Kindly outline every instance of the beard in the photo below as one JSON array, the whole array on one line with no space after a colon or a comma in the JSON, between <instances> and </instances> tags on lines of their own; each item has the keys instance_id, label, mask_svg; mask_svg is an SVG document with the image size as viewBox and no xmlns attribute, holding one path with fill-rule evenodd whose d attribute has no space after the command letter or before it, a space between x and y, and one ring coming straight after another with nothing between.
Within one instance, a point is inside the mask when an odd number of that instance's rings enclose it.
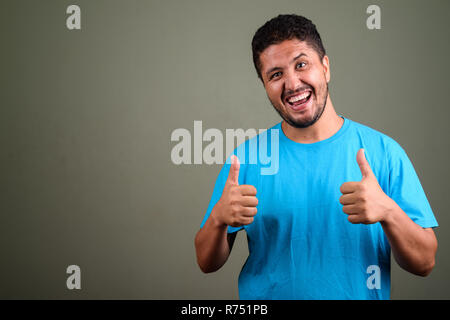
<instances>
[{"instance_id":1,"label":"beard","mask_svg":"<svg viewBox=\"0 0 450 320\"><path fill-rule=\"evenodd\" d=\"M326 104L328 95L328 84L327 82L325 93L322 101L317 101L314 107L315 110L313 115L306 119L301 119L299 120L295 119L286 112L282 111L281 108L276 108L274 103L269 99L269 100L274 108L283 120L293 127L298 128L304 128L308 127L312 125L318 121L322 115L325 109ZM314 89L312 94L317 97Z\"/></svg>"}]
</instances>

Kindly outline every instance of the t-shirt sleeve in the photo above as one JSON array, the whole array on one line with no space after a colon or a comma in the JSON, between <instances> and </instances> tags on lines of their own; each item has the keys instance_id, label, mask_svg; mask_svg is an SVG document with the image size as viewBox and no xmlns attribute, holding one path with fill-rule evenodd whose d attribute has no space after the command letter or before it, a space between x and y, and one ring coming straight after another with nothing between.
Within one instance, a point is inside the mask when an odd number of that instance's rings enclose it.
<instances>
[{"instance_id":1,"label":"t-shirt sleeve","mask_svg":"<svg viewBox=\"0 0 450 320\"><path fill-rule=\"evenodd\" d=\"M390 196L411 219L417 224L424 228L437 227L438 224L415 170L405 151L397 144L390 153L390 173L389 180Z\"/></svg>"},{"instance_id":2,"label":"t-shirt sleeve","mask_svg":"<svg viewBox=\"0 0 450 320\"><path fill-rule=\"evenodd\" d=\"M231 165L229 159L222 167L216 180L212 195L205 215L201 224L200 229L205 224L210 215L213 208L221 197L229 172ZM237 227L228 226L227 232L230 233L236 232L244 228L243 226ZM241 172L242 170L242 164L241 166Z\"/></svg>"}]
</instances>

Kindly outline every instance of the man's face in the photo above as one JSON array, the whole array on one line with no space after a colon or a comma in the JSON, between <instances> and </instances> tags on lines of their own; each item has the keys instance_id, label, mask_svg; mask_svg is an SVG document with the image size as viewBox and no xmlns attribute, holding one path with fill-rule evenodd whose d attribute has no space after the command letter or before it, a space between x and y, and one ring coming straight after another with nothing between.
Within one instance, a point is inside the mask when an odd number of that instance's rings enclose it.
<instances>
[{"instance_id":1,"label":"man's face","mask_svg":"<svg viewBox=\"0 0 450 320\"><path fill-rule=\"evenodd\" d=\"M328 56L326 56L321 60L317 52L308 43L295 39L290 40L286 40L278 44L271 45L260 54L261 70L262 79L269 99L276 110L285 121L292 126L299 128L304 128L312 125L319 119L325 109L328 93L328 83L330 79Z\"/></svg>"}]
</instances>

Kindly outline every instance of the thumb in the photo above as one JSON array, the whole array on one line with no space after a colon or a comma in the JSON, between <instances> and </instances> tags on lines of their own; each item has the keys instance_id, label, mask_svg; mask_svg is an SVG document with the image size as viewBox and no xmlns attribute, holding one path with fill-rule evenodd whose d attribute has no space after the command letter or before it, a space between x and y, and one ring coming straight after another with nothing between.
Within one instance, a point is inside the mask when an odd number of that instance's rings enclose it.
<instances>
[{"instance_id":1,"label":"thumb","mask_svg":"<svg viewBox=\"0 0 450 320\"><path fill-rule=\"evenodd\" d=\"M231 164L229 173L227 181L227 183L232 183L237 185L239 184L238 180L240 167L240 163L238 157L234 155L232 155L231 158Z\"/></svg>"},{"instance_id":2,"label":"thumb","mask_svg":"<svg viewBox=\"0 0 450 320\"><path fill-rule=\"evenodd\" d=\"M361 171L363 179L373 175L373 173L369 164L365 156L365 154L364 149L360 149L358 150L356 159Z\"/></svg>"}]
</instances>

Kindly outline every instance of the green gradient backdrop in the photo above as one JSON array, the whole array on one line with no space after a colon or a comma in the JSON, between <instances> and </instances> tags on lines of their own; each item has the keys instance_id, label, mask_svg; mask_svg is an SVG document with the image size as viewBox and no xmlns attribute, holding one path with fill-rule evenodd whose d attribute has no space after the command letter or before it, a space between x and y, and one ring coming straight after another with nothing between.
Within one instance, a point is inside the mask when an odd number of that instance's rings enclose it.
<instances>
[{"instance_id":1,"label":"green gradient backdrop","mask_svg":"<svg viewBox=\"0 0 450 320\"><path fill-rule=\"evenodd\" d=\"M0 3L1 40L0 161L0 253L0 298L131 299L238 298L237 279L247 254L245 234L240 233L228 263L215 274L203 275L196 264L193 241L207 206L220 165L174 165L171 161L171 132L178 127L193 130L193 120L203 120L203 128L267 128L280 121L268 101L252 65L250 42L255 30L267 20L280 13L302 14L312 19L321 34L331 62L331 96L338 113L382 131L398 141L406 150L415 166L440 226L436 231L439 243L436 269L428 278L420 278L409 274L392 263L392 298L450 298L448 211L449 107L448 100L450 1L272 1L142 1L17 1L7 0ZM67 5L75 3L81 7L82 31L69 31L65 25ZM381 6L382 30L373 31L366 29L366 8L370 3ZM66 266L78 264L82 270L81 291L66 289Z\"/></svg>"}]
</instances>

